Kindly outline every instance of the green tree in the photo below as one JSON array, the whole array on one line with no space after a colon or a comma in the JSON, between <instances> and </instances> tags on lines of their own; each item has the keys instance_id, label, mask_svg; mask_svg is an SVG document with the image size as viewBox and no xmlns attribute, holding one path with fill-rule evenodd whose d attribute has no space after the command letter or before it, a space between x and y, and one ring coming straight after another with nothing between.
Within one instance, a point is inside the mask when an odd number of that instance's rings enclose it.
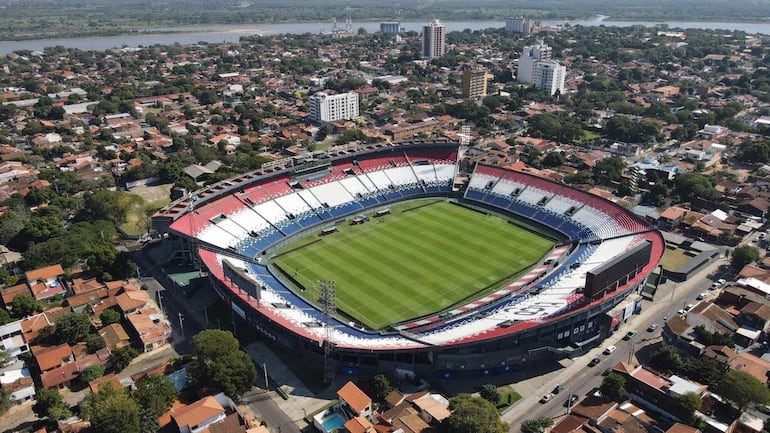
<instances>
[{"instance_id":1,"label":"green tree","mask_svg":"<svg viewBox=\"0 0 770 433\"><path fill-rule=\"evenodd\" d=\"M600 390L603 396L611 400L620 400L625 393L625 385L626 381L624 377L616 373L612 373L606 376L605 376L600 387Z\"/></svg>"},{"instance_id":2,"label":"green tree","mask_svg":"<svg viewBox=\"0 0 770 433\"><path fill-rule=\"evenodd\" d=\"M239 342L229 331L215 330L205 330L194 336L192 340L193 352L196 358L196 366L194 374L199 383L224 392L231 397L237 397L250 389L256 377L256 369L249 355L239 349Z\"/></svg>"},{"instance_id":3,"label":"green tree","mask_svg":"<svg viewBox=\"0 0 770 433\"><path fill-rule=\"evenodd\" d=\"M11 393L8 389L0 388L0 415L5 414L10 407L11 403Z\"/></svg>"},{"instance_id":4,"label":"green tree","mask_svg":"<svg viewBox=\"0 0 770 433\"><path fill-rule=\"evenodd\" d=\"M10 314L7 309L3 308L0 308L0 325L3 325L8 323L12 321Z\"/></svg>"},{"instance_id":5,"label":"green tree","mask_svg":"<svg viewBox=\"0 0 770 433\"><path fill-rule=\"evenodd\" d=\"M57 389L53 388L42 388L37 390L35 397L35 403L32 408L33 412L40 418L46 418L52 421L60 420L71 416L71 411Z\"/></svg>"},{"instance_id":6,"label":"green tree","mask_svg":"<svg viewBox=\"0 0 770 433\"><path fill-rule=\"evenodd\" d=\"M80 376L81 381L86 384L94 380L104 376L105 370L104 366L100 365L95 365L93 366L87 367L81 371Z\"/></svg>"},{"instance_id":7,"label":"green tree","mask_svg":"<svg viewBox=\"0 0 770 433\"><path fill-rule=\"evenodd\" d=\"M609 184L609 183L619 181L626 166L625 160L619 157L612 156L612 157L605 158L597 162L593 169L594 180L598 183Z\"/></svg>"},{"instance_id":8,"label":"green tree","mask_svg":"<svg viewBox=\"0 0 770 433\"><path fill-rule=\"evenodd\" d=\"M140 433L139 405L129 397L128 393L122 388L116 389L113 384L108 382L100 385L97 393L90 393L84 400L82 404L81 416L89 421L93 430L101 433Z\"/></svg>"},{"instance_id":9,"label":"green tree","mask_svg":"<svg viewBox=\"0 0 770 433\"><path fill-rule=\"evenodd\" d=\"M103 326L109 325L110 324L119 322L121 319L121 313L113 309L105 309L100 315L100 320Z\"/></svg>"},{"instance_id":10,"label":"green tree","mask_svg":"<svg viewBox=\"0 0 770 433\"><path fill-rule=\"evenodd\" d=\"M671 408L671 412L683 422L691 425L698 420L696 416L695 418L694 412L700 408L702 401L699 395L693 392L689 392L682 395L676 395L676 403Z\"/></svg>"},{"instance_id":11,"label":"green tree","mask_svg":"<svg viewBox=\"0 0 770 433\"><path fill-rule=\"evenodd\" d=\"M702 174L694 173L679 173L675 179L675 190L681 201L691 201L696 198L700 198L710 200L716 199L719 195L714 188L710 179Z\"/></svg>"},{"instance_id":12,"label":"green tree","mask_svg":"<svg viewBox=\"0 0 770 433\"><path fill-rule=\"evenodd\" d=\"M728 400L742 412L749 407L754 406L766 405L770 404L770 390L761 382L749 374L741 371L730 371L724 374L717 387L718 394Z\"/></svg>"},{"instance_id":13,"label":"green tree","mask_svg":"<svg viewBox=\"0 0 770 433\"><path fill-rule=\"evenodd\" d=\"M88 314L82 313L69 313L59 318L56 322L56 332L55 336L61 340L71 345L73 345L81 341L84 341L91 331L91 322Z\"/></svg>"},{"instance_id":14,"label":"green tree","mask_svg":"<svg viewBox=\"0 0 770 433\"><path fill-rule=\"evenodd\" d=\"M501 395L496 386L492 384L486 384L482 386L482 387L479 393L480 397L490 402L494 405L497 405L501 397Z\"/></svg>"},{"instance_id":15,"label":"green tree","mask_svg":"<svg viewBox=\"0 0 770 433\"><path fill-rule=\"evenodd\" d=\"M732 268L739 272L746 265L755 261L759 258L759 253L757 249L749 245L742 245L735 248L732 253L731 262Z\"/></svg>"},{"instance_id":16,"label":"green tree","mask_svg":"<svg viewBox=\"0 0 770 433\"><path fill-rule=\"evenodd\" d=\"M11 311L16 318L23 318L36 313L43 311L44 305L32 297L27 295L17 295L11 302Z\"/></svg>"},{"instance_id":17,"label":"green tree","mask_svg":"<svg viewBox=\"0 0 770 433\"><path fill-rule=\"evenodd\" d=\"M460 394L450 400L449 408L452 414L445 419L444 423L448 433L504 433L508 431L508 426L501 420L496 408L491 402L479 397L474 397L469 394Z\"/></svg>"},{"instance_id":18,"label":"green tree","mask_svg":"<svg viewBox=\"0 0 770 433\"><path fill-rule=\"evenodd\" d=\"M388 394L392 391L392 386L389 378L384 374L378 374L373 377L373 382L376 398L382 402Z\"/></svg>"},{"instance_id":19,"label":"green tree","mask_svg":"<svg viewBox=\"0 0 770 433\"><path fill-rule=\"evenodd\" d=\"M530 419L523 421L521 425L521 433L544 433L548 429L554 424L553 419L546 417L539 417L541 418Z\"/></svg>"},{"instance_id":20,"label":"green tree","mask_svg":"<svg viewBox=\"0 0 770 433\"><path fill-rule=\"evenodd\" d=\"M703 357L685 357L682 361L681 371L683 375L697 382L705 384L712 388L716 387L721 379L723 372L723 368L721 364L715 360Z\"/></svg>"},{"instance_id":21,"label":"green tree","mask_svg":"<svg viewBox=\"0 0 770 433\"><path fill-rule=\"evenodd\" d=\"M103 337L97 334L91 334L86 337L85 342L89 353L94 353L106 347L106 343Z\"/></svg>"},{"instance_id":22,"label":"green tree","mask_svg":"<svg viewBox=\"0 0 770 433\"><path fill-rule=\"evenodd\" d=\"M669 373L678 372L682 367L682 358L673 346L668 345L664 346L654 353L650 360L650 366L659 371Z\"/></svg>"},{"instance_id":23,"label":"green tree","mask_svg":"<svg viewBox=\"0 0 770 433\"><path fill-rule=\"evenodd\" d=\"M160 430L160 426L158 421L158 417L149 409L140 405L140 429L141 433L156 433Z\"/></svg>"},{"instance_id":24,"label":"green tree","mask_svg":"<svg viewBox=\"0 0 770 433\"><path fill-rule=\"evenodd\" d=\"M141 381L133 397L140 406L140 407L148 409L157 417L166 412L171 406L178 393L168 376L159 374L152 374Z\"/></svg>"},{"instance_id":25,"label":"green tree","mask_svg":"<svg viewBox=\"0 0 770 433\"><path fill-rule=\"evenodd\" d=\"M563 165L565 161L565 158L562 152L557 152L553 151L547 153L542 160L542 165L549 168L554 167L559 167Z\"/></svg>"},{"instance_id":26,"label":"green tree","mask_svg":"<svg viewBox=\"0 0 770 433\"><path fill-rule=\"evenodd\" d=\"M130 346L126 346L112 351L110 359L112 364L116 371L121 371L127 367L133 359L137 357L139 353L136 349Z\"/></svg>"}]
</instances>

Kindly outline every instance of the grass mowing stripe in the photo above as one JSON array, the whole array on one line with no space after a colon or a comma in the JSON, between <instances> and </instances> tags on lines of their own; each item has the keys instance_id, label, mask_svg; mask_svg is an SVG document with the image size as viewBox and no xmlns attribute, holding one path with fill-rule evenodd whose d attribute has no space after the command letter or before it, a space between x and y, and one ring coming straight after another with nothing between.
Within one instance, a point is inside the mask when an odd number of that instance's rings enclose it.
<instances>
[{"instance_id":1,"label":"grass mowing stripe","mask_svg":"<svg viewBox=\"0 0 770 433\"><path fill-rule=\"evenodd\" d=\"M272 259L287 272L299 270L297 278L307 289L304 294L313 303L319 298L314 282L319 279L337 280L338 308L359 322L375 329L380 329L390 324L429 314L455 304L469 295L484 289L491 291L495 289L487 286L531 264L552 246L552 242L495 216L488 216L445 202L404 212L417 206L413 201L392 207L392 214L385 217L382 223L375 219L363 225L338 225L339 231L299 250L291 251L292 245L286 247L287 254Z\"/></svg>"}]
</instances>

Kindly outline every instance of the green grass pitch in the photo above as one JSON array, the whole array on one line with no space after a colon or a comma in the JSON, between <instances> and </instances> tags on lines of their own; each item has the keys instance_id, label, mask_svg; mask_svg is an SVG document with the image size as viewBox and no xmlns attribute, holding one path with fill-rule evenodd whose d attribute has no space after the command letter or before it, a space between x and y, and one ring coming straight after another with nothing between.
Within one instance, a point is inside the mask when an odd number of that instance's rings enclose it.
<instances>
[{"instance_id":1,"label":"green grass pitch","mask_svg":"<svg viewBox=\"0 0 770 433\"><path fill-rule=\"evenodd\" d=\"M309 301L317 303L319 296L316 281L331 280L336 281L337 309L350 318L372 329L381 329L394 324L437 312L481 296L502 286L504 280L509 280L529 268L554 246L554 241L512 224L502 217L487 215L444 201L422 201L394 205L390 214L356 226L342 221L338 225L339 232L324 236L314 235L291 244L273 258L273 262L302 286L300 292Z\"/></svg>"}]
</instances>

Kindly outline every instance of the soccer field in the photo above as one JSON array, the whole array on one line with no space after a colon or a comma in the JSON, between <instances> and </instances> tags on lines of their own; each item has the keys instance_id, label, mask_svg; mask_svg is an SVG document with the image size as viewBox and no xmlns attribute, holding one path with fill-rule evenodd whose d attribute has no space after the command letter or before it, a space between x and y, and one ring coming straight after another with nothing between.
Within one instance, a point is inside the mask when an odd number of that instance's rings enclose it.
<instances>
[{"instance_id":1,"label":"soccer field","mask_svg":"<svg viewBox=\"0 0 770 433\"><path fill-rule=\"evenodd\" d=\"M300 291L310 302L317 303L319 296L316 284L319 279L336 281L337 309L352 319L372 329L378 330L393 324L430 314L484 295L499 288L502 283L532 266L554 245L553 241L512 224L502 217L486 215L446 201L426 201L407 202L394 207L391 214L357 225L341 222L336 233L324 236L314 235L287 246L274 257L273 262L302 286Z\"/></svg>"}]
</instances>

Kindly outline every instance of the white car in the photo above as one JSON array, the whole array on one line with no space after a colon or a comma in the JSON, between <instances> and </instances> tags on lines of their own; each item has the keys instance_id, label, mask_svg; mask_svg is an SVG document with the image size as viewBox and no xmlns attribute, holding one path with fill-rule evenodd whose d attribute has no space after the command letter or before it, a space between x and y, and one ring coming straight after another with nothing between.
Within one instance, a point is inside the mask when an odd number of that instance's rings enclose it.
<instances>
[{"instance_id":1,"label":"white car","mask_svg":"<svg viewBox=\"0 0 770 433\"><path fill-rule=\"evenodd\" d=\"M540 403L546 403L555 397L553 393L549 393L545 395L540 399Z\"/></svg>"},{"instance_id":2,"label":"white car","mask_svg":"<svg viewBox=\"0 0 770 433\"><path fill-rule=\"evenodd\" d=\"M613 353L617 349L616 346L612 345L610 346L608 346L603 352L605 355L609 355Z\"/></svg>"},{"instance_id":3,"label":"white car","mask_svg":"<svg viewBox=\"0 0 770 433\"><path fill-rule=\"evenodd\" d=\"M707 291L702 293L700 293L696 298L696 300L701 300L705 299L708 295Z\"/></svg>"},{"instance_id":4,"label":"white car","mask_svg":"<svg viewBox=\"0 0 770 433\"><path fill-rule=\"evenodd\" d=\"M718 278L717 283L721 285L726 283L726 280L724 279L719 279Z\"/></svg>"}]
</instances>

